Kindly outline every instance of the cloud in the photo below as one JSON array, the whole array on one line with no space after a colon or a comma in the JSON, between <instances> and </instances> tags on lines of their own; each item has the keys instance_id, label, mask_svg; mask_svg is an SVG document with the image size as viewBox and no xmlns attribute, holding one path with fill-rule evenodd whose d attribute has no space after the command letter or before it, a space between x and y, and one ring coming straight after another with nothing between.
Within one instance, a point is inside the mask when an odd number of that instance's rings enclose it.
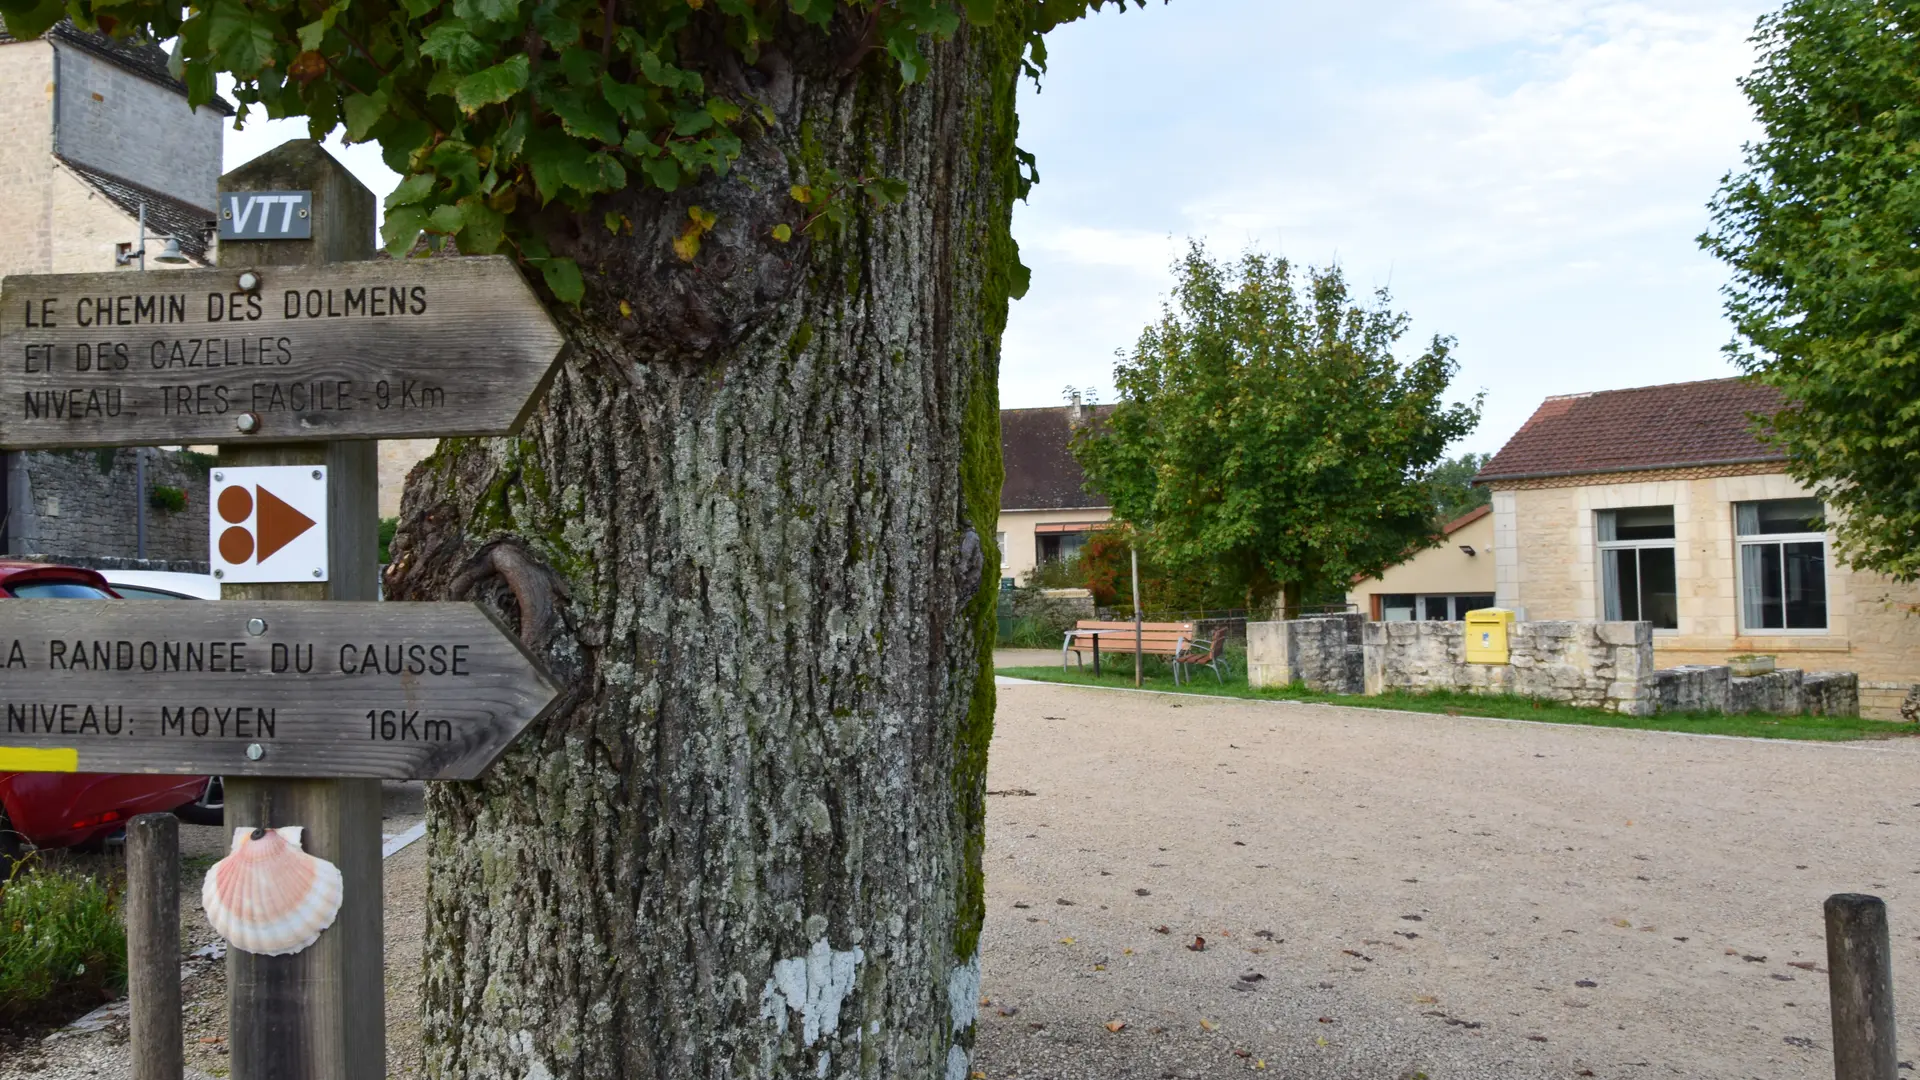
<instances>
[{"instance_id":1,"label":"cloud","mask_svg":"<svg viewBox=\"0 0 1920 1080\"><path fill-rule=\"evenodd\" d=\"M1755 129L1734 81L1753 64L1747 37L1762 5L1721 0L1676 0L1670 3L1580 3L1567 0L1410 0L1366 7L1226 0L1074 25L1057 35L1046 92L1024 99L1022 145L1038 154L1043 182L1016 216L1016 235L1035 272L1033 292L1013 310L1001 387L1007 405L1054 401L1060 382L1104 383L1111 355L1155 315L1170 282L1167 255L1191 234L1227 256L1250 244L1308 263L1341 262L1357 285L1392 285L1397 304L1415 315L1417 339L1442 331L1461 337L1462 393L1489 388L1488 414L1473 448L1495 448L1547 393L1727 374L1717 349L1728 335L1716 291L1724 275L1692 242L1706 224L1705 201Z\"/></svg>"}]
</instances>

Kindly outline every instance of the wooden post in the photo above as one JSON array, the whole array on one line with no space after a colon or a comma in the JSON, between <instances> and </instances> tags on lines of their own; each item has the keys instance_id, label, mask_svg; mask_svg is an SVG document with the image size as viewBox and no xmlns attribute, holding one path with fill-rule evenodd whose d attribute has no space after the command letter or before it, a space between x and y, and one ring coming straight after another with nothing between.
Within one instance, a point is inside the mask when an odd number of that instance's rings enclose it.
<instances>
[{"instance_id":1,"label":"wooden post","mask_svg":"<svg viewBox=\"0 0 1920 1080\"><path fill-rule=\"evenodd\" d=\"M136 816L127 824L125 850L127 873L126 910L132 1080L182 1080L184 1064L179 944L179 856L178 821L172 814L156 813Z\"/></svg>"},{"instance_id":2,"label":"wooden post","mask_svg":"<svg viewBox=\"0 0 1920 1080\"><path fill-rule=\"evenodd\" d=\"M228 828L303 825L305 850L338 865L344 878L344 902L333 926L309 949L290 956L270 957L228 950L230 1046L233 1080L357 1080L386 1077L380 783L375 780L294 780L233 778L225 783L225 811ZM375 202L373 194L315 142L288 142L220 178L219 194L269 190L312 191L312 236L309 240L222 241L218 264L224 269L257 271L262 293L273 295L273 268L369 259L375 255ZM377 442L279 443L224 442L219 466L327 465L330 580L323 583L223 585L223 599L377 599ZM272 424L261 435L271 440Z\"/></svg>"},{"instance_id":3,"label":"wooden post","mask_svg":"<svg viewBox=\"0 0 1920 1080\"><path fill-rule=\"evenodd\" d=\"M1860 894L1834 894L1824 904L1828 958L1835 1080L1896 1080L1898 1069L1892 987L1890 936L1884 901L1877 897Z\"/></svg>"},{"instance_id":4,"label":"wooden post","mask_svg":"<svg viewBox=\"0 0 1920 1080\"><path fill-rule=\"evenodd\" d=\"M1131 589L1134 611L1135 637L1134 663L1135 687L1140 688L1143 684L1143 645L1142 604L1139 587L1137 547L1130 543L1131 577Z\"/></svg>"}]
</instances>

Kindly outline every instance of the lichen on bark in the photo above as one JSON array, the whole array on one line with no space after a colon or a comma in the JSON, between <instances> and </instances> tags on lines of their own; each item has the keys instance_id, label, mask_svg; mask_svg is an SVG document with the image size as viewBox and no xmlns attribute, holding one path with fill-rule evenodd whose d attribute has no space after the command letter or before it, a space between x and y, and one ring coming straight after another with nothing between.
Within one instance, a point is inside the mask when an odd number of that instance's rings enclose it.
<instances>
[{"instance_id":1,"label":"lichen on bark","mask_svg":"<svg viewBox=\"0 0 1920 1080\"><path fill-rule=\"evenodd\" d=\"M482 780L431 791L425 1025L430 1074L441 1077L944 1077L971 1049L972 1025L956 1029L949 989L978 955L985 762L994 709L990 662L1000 466L996 385L1000 334L1019 270L1008 227L1015 190L1013 97L1022 33L1009 22L928 43L929 74L910 86L880 63L845 68L845 40L764 53L755 68L716 55L709 78L736 81L773 106L775 119L726 177L674 193L624 192L578 221L549 220L555 248L587 268L587 298L563 317L572 349L519 439L450 441L410 478L388 586L395 599L470 596L499 610L566 687L566 707L522 738ZM905 180L907 198L886 208L862 202L848 227L779 243L769 236L792 187L823 168ZM694 204L721 215L690 263L669 246ZM608 209L634 223L616 237L597 224ZM838 994L811 1013L791 996Z\"/></svg>"}]
</instances>

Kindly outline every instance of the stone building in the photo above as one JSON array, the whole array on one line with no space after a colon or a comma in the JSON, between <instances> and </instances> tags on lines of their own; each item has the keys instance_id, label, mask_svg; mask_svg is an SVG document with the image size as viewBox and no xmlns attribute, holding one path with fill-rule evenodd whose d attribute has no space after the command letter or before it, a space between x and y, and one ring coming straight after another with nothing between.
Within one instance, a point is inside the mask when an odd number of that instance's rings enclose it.
<instances>
[{"instance_id":1,"label":"stone building","mask_svg":"<svg viewBox=\"0 0 1920 1080\"><path fill-rule=\"evenodd\" d=\"M191 265L210 265L224 122L235 111L224 100L191 110L185 85L168 74L166 55L158 46L117 41L61 23L39 40L22 41L0 34L0 169L0 275L115 271L138 273L139 217L144 206L148 232L145 266L152 273L168 269L157 259L170 237ZM134 451L73 454L7 453L0 459L0 552L132 556L138 507L159 487L179 487L196 506L205 489L204 477L191 486L192 460L148 450L149 488L144 495L134 492ZM156 558L205 559L204 507L196 527L184 527L193 512L170 513L149 507L149 555Z\"/></svg>"},{"instance_id":2,"label":"stone building","mask_svg":"<svg viewBox=\"0 0 1920 1080\"><path fill-rule=\"evenodd\" d=\"M1080 426L1111 413L1112 406L1083 406L1076 395L1075 403L1062 407L1002 410L1000 419L1004 474L997 540L1001 555L1001 577L1019 583L1040 563L1073 558L1090 534L1105 526L1113 514L1105 498L1087 489L1085 475L1069 448L1074 433Z\"/></svg>"},{"instance_id":3,"label":"stone building","mask_svg":"<svg viewBox=\"0 0 1920 1080\"><path fill-rule=\"evenodd\" d=\"M1493 523L1489 506L1480 506L1443 526L1439 544L1422 550L1378 576L1354 580L1346 596L1348 607L1374 621L1459 621L1467 611L1493 606L1495 575L1493 544Z\"/></svg>"},{"instance_id":4,"label":"stone building","mask_svg":"<svg viewBox=\"0 0 1920 1080\"><path fill-rule=\"evenodd\" d=\"M1825 509L1811 491L1786 474L1783 452L1757 438L1752 417L1776 412L1781 401L1772 389L1743 379L1726 379L1548 398L1475 479L1492 487L1496 603L1530 620L1643 621L1651 624L1656 666L1723 665L1731 655L1772 654L1781 668L1857 672L1861 714L1894 719L1909 688L1920 682L1920 588L1854 569L1835 560Z\"/></svg>"}]
</instances>

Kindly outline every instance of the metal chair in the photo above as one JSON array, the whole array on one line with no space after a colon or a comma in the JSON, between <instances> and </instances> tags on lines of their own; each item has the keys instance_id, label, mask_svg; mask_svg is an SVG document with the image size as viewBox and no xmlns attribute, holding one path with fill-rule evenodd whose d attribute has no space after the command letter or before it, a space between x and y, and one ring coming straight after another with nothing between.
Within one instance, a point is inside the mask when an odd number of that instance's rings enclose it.
<instances>
[{"instance_id":1,"label":"metal chair","mask_svg":"<svg viewBox=\"0 0 1920 1080\"><path fill-rule=\"evenodd\" d=\"M1215 674L1217 682L1224 684L1224 675L1230 668L1224 653L1224 648L1227 631L1226 627L1218 627L1214 630L1208 650L1204 653L1183 652L1173 658L1175 680L1178 685L1183 668L1189 671L1188 682L1191 678L1190 668L1204 666Z\"/></svg>"}]
</instances>

